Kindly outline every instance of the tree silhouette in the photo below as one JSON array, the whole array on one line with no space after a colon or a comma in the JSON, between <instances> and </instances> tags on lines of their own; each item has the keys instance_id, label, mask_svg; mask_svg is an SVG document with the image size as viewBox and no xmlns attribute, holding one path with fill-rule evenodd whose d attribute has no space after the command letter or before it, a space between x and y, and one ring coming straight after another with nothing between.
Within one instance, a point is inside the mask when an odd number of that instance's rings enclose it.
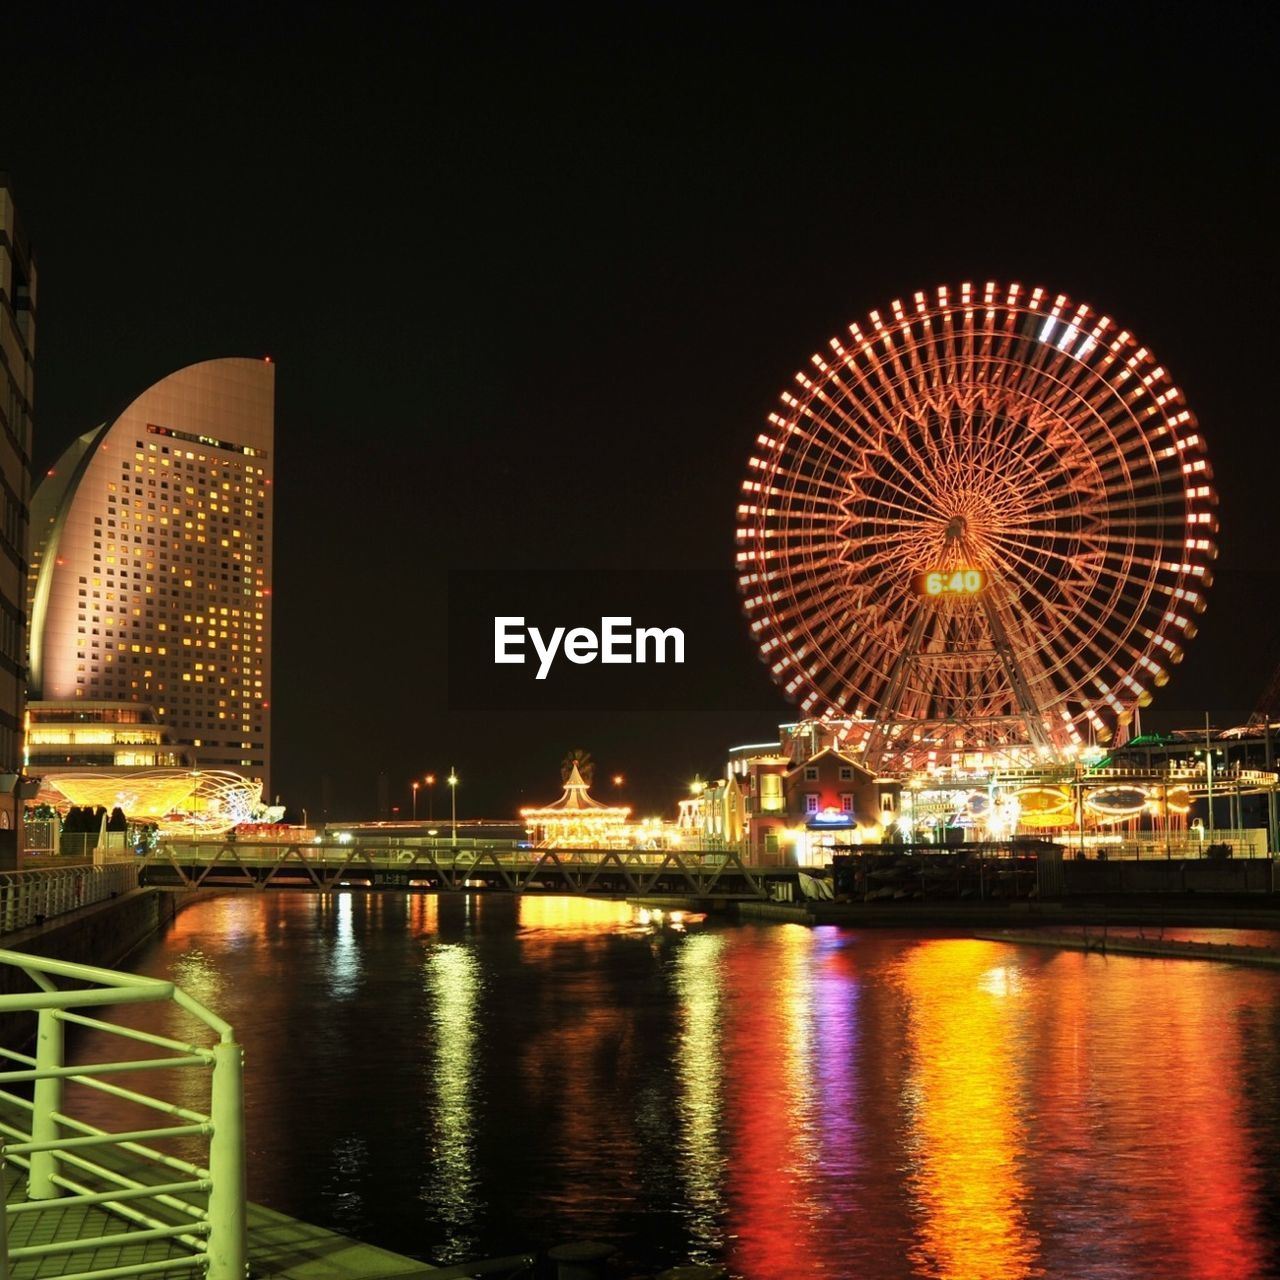
<instances>
[{"instance_id":1,"label":"tree silhouette","mask_svg":"<svg viewBox=\"0 0 1280 1280\"><path fill-rule=\"evenodd\" d=\"M589 753L580 747L570 751L563 760L561 766L562 781L567 783L572 772L575 764L584 783L591 785L595 765Z\"/></svg>"}]
</instances>

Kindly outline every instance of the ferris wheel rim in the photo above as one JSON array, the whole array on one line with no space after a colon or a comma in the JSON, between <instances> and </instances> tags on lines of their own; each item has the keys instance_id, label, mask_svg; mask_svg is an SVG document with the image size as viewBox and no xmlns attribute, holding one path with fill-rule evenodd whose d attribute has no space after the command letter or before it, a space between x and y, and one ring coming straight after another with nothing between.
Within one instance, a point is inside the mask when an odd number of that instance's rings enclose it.
<instances>
[{"instance_id":1,"label":"ferris wheel rim","mask_svg":"<svg viewBox=\"0 0 1280 1280\"><path fill-rule=\"evenodd\" d=\"M1212 581L1216 497L1199 428L1162 365L1110 318L1058 295L988 282L980 298L970 286L916 295L913 313L895 301L891 325L875 311L865 334L857 324L798 376L751 460L739 513L739 583L752 629L774 676L805 714L876 719L887 689L898 699L888 712L911 728L995 720L1044 720L1035 730L1059 746L1114 726L1166 676ZM973 545L992 572L985 633L1016 653L1027 695L1011 706L996 663L977 646L985 627L934 602L905 595L905 579L958 545ZM899 677L904 628L918 635L914 665L933 674ZM966 676L937 674L958 652L970 659ZM967 543L941 541L941 529L960 521ZM843 621L833 623L832 594Z\"/></svg>"}]
</instances>

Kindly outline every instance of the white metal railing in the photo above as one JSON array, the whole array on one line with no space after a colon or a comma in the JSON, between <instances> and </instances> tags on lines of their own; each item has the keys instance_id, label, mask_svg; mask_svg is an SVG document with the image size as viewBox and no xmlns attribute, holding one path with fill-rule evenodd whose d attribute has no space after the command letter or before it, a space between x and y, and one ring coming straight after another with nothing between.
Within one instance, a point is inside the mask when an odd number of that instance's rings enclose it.
<instances>
[{"instance_id":1,"label":"white metal railing","mask_svg":"<svg viewBox=\"0 0 1280 1280\"><path fill-rule=\"evenodd\" d=\"M1235 859L1267 858L1267 832L1260 828L1217 828L1213 832L1184 830L1168 833L1150 832L1101 834L1091 831L1082 838L1078 832L1061 832L1055 840L1067 856L1102 857L1115 860L1170 858L1178 860L1213 860L1223 856Z\"/></svg>"},{"instance_id":2,"label":"white metal railing","mask_svg":"<svg viewBox=\"0 0 1280 1280\"><path fill-rule=\"evenodd\" d=\"M96 862L115 860L125 860L136 856L135 845L128 832L120 831L101 832L63 832L58 841L57 856Z\"/></svg>"},{"instance_id":3,"label":"white metal railing","mask_svg":"<svg viewBox=\"0 0 1280 1280\"><path fill-rule=\"evenodd\" d=\"M30 925L138 888L138 867L132 862L93 866L54 867L0 872L0 934L10 933Z\"/></svg>"},{"instance_id":4,"label":"white metal railing","mask_svg":"<svg viewBox=\"0 0 1280 1280\"><path fill-rule=\"evenodd\" d=\"M26 973L36 991L0 996L0 1014L33 1013L37 1024L35 1056L0 1047L13 1069L0 1071L0 1248L0 1278L24 1266L71 1280L90 1280L184 1271L213 1280L246 1280L247 1260L242 1054L229 1025L170 982L0 950L0 965ZM131 1231L9 1247L21 1215L88 1206L129 1221ZM84 1008L127 1003L170 1003L193 1017L215 1042L197 1046L86 1015ZM163 1119L159 1125L107 1131L75 1115L63 1092L68 1082ZM176 1073L209 1073L208 1113L111 1082L130 1072L145 1072L177 1085ZM124 1038L139 1047L132 1058L68 1067L64 1058L64 1028L69 1024ZM171 1257L121 1266L74 1262L75 1254L152 1241L168 1241ZM207 1144L206 1162L196 1163L153 1145L177 1140ZM6 1193L12 1165L26 1171L26 1198L12 1203ZM82 984L73 989L59 988L58 978ZM37 1222L32 1238L48 1237ZM189 1101L189 1088L173 1090Z\"/></svg>"},{"instance_id":5,"label":"white metal railing","mask_svg":"<svg viewBox=\"0 0 1280 1280\"><path fill-rule=\"evenodd\" d=\"M48 820L27 820L24 825L23 838L24 855L53 856L57 854L58 823Z\"/></svg>"}]
</instances>

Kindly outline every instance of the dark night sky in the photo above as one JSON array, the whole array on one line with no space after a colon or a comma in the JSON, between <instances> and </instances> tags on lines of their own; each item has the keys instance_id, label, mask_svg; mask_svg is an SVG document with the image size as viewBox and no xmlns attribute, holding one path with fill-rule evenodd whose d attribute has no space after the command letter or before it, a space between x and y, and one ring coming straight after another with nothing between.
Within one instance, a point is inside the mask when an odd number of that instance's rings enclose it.
<instances>
[{"instance_id":1,"label":"dark night sky","mask_svg":"<svg viewBox=\"0 0 1280 1280\"><path fill-rule=\"evenodd\" d=\"M716 712L450 714L444 632L450 570L726 570L737 486L754 437L796 367L849 322L911 290L973 278L1037 282L1108 311L1143 338L1183 385L1208 437L1223 505L1222 568L1198 639L1145 725L1246 715L1280 656L1274 599L1277 142L1271 83L1277 41L1264 7L1234 6L1205 25L1199 6L955 6L883 6L901 16L874 26L854 7L719 8L424 5L409 19L397 8L178 6L158 9L50 4L6 17L0 152L39 258L37 466L169 371L212 356L269 354L278 362L274 787L315 813L327 773L334 816L372 815L379 769L405 806L412 774L458 766L465 812L498 816L555 792L561 755L584 745L645 811L667 808L687 778L719 769L728 743L766 738L790 710L762 673L741 628L728 628ZM734 609L729 577L711 612Z\"/></svg>"}]
</instances>

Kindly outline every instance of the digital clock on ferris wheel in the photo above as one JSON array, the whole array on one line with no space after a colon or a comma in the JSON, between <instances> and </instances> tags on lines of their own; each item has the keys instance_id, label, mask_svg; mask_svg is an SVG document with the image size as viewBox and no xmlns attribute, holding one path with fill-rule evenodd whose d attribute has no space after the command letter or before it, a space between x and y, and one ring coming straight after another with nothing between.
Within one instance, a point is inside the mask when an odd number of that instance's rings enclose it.
<instances>
[{"instance_id":1,"label":"digital clock on ferris wheel","mask_svg":"<svg viewBox=\"0 0 1280 1280\"><path fill-rule=\"evenodd\" d=\"M953 568L955 569L934 570L916 574L912 580L912 589L916 595L928 597L959 596L977 596L986 588L986 573L979 568Z\"/></svg>"}]
</instances>

